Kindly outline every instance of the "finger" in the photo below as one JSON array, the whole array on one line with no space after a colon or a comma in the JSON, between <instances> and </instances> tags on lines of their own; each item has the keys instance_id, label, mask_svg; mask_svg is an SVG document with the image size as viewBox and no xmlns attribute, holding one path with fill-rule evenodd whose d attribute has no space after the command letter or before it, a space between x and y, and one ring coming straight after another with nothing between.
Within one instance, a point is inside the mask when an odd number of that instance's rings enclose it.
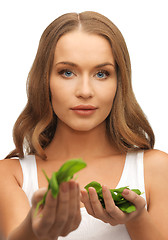
<instances>
[{"instance_id":1,"label":"finger","mask_svg":"<svg viewBox=\"0 0 168 240\"><path fill-rule=\"evenodd\" d=\"M57 199L55 199L52 197L51 190L49 190L46 197L45 204L41 210L40 214L37 215L36 218L33 218L33 222L32 224L35 230L36 228L38 235L40 234L45 235L50 229L54 223L55 221L55 211L57 203ZM39 233L38 229L41 229Z\"/></svg>"},{"instance_id":2,"label":"finger","mask_svg":"<svg viewBox=\"0 0 168 240\"><path fill-rule=\"evenodd\" d=\"M54 223L55 219L55 213L57 206L57 197L56 199L54 198L53 197L51 191L52 190L49 190L46 197L45 204L43 210L43 218L45 219L45 223L47 220L48 224L52 225Z\"/></svg>"},{"instance_id":3,"label":"finger","mask_svg":"<svg viewBox=\"0 0 168 240\"><path fill-rule=\"evenodd\" d=\"M102 186L102 191L105 204L105 208L108 214L114 219L120 219L120 222L124 217L125 219L125 215L115 204L110 191L106 186Z\"/></svg>"},{"instance_id":4,"label":"finger","mask_svg":"<svg viewBox=\"0 0 168 240\"><path fill-rule=\"evenodd\" d=\"M74 181L71 180L69 183L69 212L67 221L65 226L61 234L61 236L65 236L71 231L76 229L79 224L81 219L80 214L80 201L79 188L78 184Z\"/></svg>"},{"instance_id":5,"label":"finger","mask_svg":"<svg viewBox=\"0 0 168 240\"><path fill-rule=\"evenodd\" d=\"M76 199L76 204L74 203L76 207L76 214L74 214L73 223L73 230L77 228L81 220L81 216L80 205L80 190L79 185L80 184L76 183L77 192Z\"/></svg>"},{"instance_id":6,"label":"finger","mask_svg":"<svg viewBox=\"0 0 168 240\"><path fill-rule=\"evenodd\" d=\"M96 190L92 187L89 188L89 193L91 205L95 216L96 217L100 219L105 221L106 215L104 210L98 198L98 196Z\"/></svg>"},{"instance_id":7,"label":"finger","mask_svg":"<svg viewBox=\"0 0 168 240\"><path fill-rule=\"evenodd\" d=\"M68 218L69 206L69 182L64 182L60 184L60 189L58 197L58 205L56 211L56 226L54 227L59 227L57 228L62 229L64 226Z\"/></svg>"},{"instance_id":8,"label":"finger","mask_svg":"<svg viewBox=\"0 0 168 240\"><path fill-rule=\"evenodd\" d=\"M40 189L36 191L33 195L32 199L31 200L32 206L35 206L36 208L37 203L42 200L43 197L47 190L47 188L40 188Z\"/></svg>"},{"instance_id":9,"label":"finger","mask_svg":"<svg viewBox=\"0 0 168 240\"><path fill-rule=\"evenodd\" d=\"M77 210L81 211L80 210L80 188L78 182L77 184Z\"/></svg>"},{"instance_id":10,"label":"finger","mask_svg":"<svg viewBox=\"0 0 168 240\"><path fill-rule=\"evenodd\" d=\"M81 189L81 201L85 206L86 209L88 213L89 214L93 216L94 216L94 213L90 202L89 195L87 191L88 190L83 189L82 191Z\"/></svg>"},{"instance_id":11,"label":"finger","mask_svg":"<svg viewBox=\"0 0 168 240\"><path fill-rule=\"evenodd\" d=\"M140 196L134 192L128 189L124 189L123 193L122 194L123 197L134 204L136 207L137 208L144 208L146 203L144 198Z\"/></svg>"},{"instance_id":12,"label":"finger","mask_svg":"<svg viewBox=\"0 0 168 240\"><path fill-rule=\"evenodd\" d=\"M76 195L78 194L77 189L77 185L74 181L70 181L69 184L69 205L68 220L69 221L72 223L73 222L73 218L75 217L77 209L77 199L80 198Z\"/></svg>"},{"instance_id":13,"label":"finger","mask_svg":"<svg viewBox=\"0 0 168 240\"><path fill-rule=\"evenodd\" d=\"M69 183L72 184L76 183L75 184L75 191L73 191L73 185L71 186L72 188L72 193L71 191L70 195L70 219L72 215L73 218L76 218L76 214L77 216L80 212L80 193L79 184L75 182L73 183Z\"/></svg>"}]
</instances>

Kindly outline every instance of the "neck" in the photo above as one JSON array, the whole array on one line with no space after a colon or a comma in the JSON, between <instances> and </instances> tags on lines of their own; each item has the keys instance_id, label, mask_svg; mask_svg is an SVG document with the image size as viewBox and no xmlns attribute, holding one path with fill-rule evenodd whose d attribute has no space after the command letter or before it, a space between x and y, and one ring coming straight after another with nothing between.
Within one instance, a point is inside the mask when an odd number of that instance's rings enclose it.
<instances>
[{"instance_id":1,"label":"neck","mask_svg":"<svg viewBox=\"0 0 168 240\"><path fill-rule=\"evenodd\" d=\"M93 159L98 158L117 153L117 151L109 141L109 140L106 134L106 127L105 123L102 123L102 124L93 129L89 131L76 131L72 129L65 125L63 126L59 126L58 124L57 129L55 135L52 141L45 151L48 159L61 159L65 160L73 158L79 158L88 159L92 158Z\"/></svg>"}]
</instances>

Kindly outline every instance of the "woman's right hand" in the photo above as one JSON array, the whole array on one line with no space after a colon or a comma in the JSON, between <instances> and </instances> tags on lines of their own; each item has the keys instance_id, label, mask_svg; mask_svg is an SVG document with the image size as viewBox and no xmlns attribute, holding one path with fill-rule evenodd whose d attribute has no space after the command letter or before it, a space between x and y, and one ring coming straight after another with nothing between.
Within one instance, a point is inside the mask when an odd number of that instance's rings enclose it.
<instances>
[{"instance_id":1,"label":"woman's right hand","mask_svg":"<svg viewBox=\"0 0 168 240\"><path fill-rule=\"evenodd\" d=\"M46 199L45 205L39 209L37 216L34 216L36 206L39 200L41 200L47 189L40 189L34 193L32 200L31 220L32 225L32 229L37 238L41 240L49 239L50 240L56 240L60 236L64 236L68 235L71 231L75 230L79 225L81 220L80 207L80 196L79 185L75 181L71 180L69 182L65 182L60 184L60 190L57 198L55 200L52 196L51 191L48 192Z\"/></svg>"}]
</instances>

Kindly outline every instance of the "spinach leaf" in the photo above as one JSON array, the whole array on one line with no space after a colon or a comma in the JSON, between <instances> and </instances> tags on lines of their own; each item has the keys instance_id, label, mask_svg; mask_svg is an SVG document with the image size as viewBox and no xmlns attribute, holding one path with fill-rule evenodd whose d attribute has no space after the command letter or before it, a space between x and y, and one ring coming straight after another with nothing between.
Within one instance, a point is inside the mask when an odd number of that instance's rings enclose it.
<instances>
[{"instance_id":1,"label":"spinach leaf","mask_svg":"<svg viewBox=\"0 0 168 240\"><path fill-rule=\"evenodd\" d=\"M51 188L52 195L55 199L56 197L57 196L59 191L59 187L57 179L57 172L53 172L52 176L49 182L49 190Z\"/></svg>"},{"instance_id":2,"label":"spinach leaf","mask_svg":"<svg viewBox=\"0 0 168 240\"><path fill-rule=\"evenodd\" d=\"M115 204L119 209L126 213L130 213L134 211L136 211L136 207L130 202L123 197L122 194L123 190L125 189L129 189L129 187L127 185L126 187L122 187L117 189L110 189L111 194ZM99 201L100 201L103 208L105 208L105 205L102 192L102 188L101 184L95 181L93 181L85 186L85 188L89 194L88 188L89 190L89 187L94 187L97 193ZM130 189L139 195L141 195L142 194L140 190L138 189Z\"/></svg>"},{"instance_id":3,"label":"spinach leaf","mask_svg":"<svg viewBox=\"0 0 168 240\"><path fill-rule=\"evenodd\" d=\"M132 204L129 202L127 201L125 202L120 205L118 205L119 209L126 213L130 213L134 211L136 211L136 207Z\"/></svg>"},{"instance_id":4,"label":"spinach leaf","mask_svg":"<svg viewBox=\"0 0 168 240\"><path fill-rule=\"evenodd\" d=\"M91 182L85 186L85 188L88 192L88 188L91 187L95 188L97 192L102 189L102 186L100 185L101 184L95 181L93 181Z\"/></svg>"},{"instance_id":5,"label":"spinach leaf","mask_svg":"<svg viewBox=\"0 0 168 240\"><path fill-rule=\"evenodd\" d=\"M127 185L126 187L122 187L117 189L112 189L112 191L118 193L122 193L124 189L129 189Z\"/></svg>"},{"instance_id":6,"label":"spinach leaf","mask_svg":"<svg viewBox=\"0 0 168 240\"><path fill-rule=\"evenodd\" d=\"M130 189L133 191L137 194L140 195L142 194L140 190L138 189Z\"/></svg>"},{"instance_id":7,"label":"spinach leaf","mask_svg":"<svg viewBox=\"0 0 168 240\"><path fill-rule=\"evenodd\" d=\"M38 202L35 210L35 214L34 215L36 216L38 212L40 206L45 204L46 197L49 190L51 189L52 196L55 198L56 198L59 192L59 185L63 182L70 181L68 180L72 179L74 174L82 169L86 167L86 163L81 159L71 159L64 163L57 172L53 172L52 175L51 179L49 178L44 170L42 170L48 182L48 189L44 195L41 201Z\"/></svg>"},{"instance_id":8,"label":"spinach leaf","mask_svg":"<svg viewBox=\"0 0 168 240\"><path fill-rule=\"evenodd\" d=\"M73 178L73 175L77 172L85 167L86 167L86 163L80 159L74 159L70 160L64 163L60 168L57 173L57 180L59 185L62 182L68 181Z\"/></svg>"}]
</instances>

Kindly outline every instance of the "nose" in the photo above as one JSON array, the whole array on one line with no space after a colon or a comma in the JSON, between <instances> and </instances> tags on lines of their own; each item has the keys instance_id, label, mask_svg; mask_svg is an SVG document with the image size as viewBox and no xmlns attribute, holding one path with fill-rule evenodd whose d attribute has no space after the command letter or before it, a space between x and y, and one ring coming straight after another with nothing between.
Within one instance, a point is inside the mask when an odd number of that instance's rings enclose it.
<instances>
[{"instance_id":1,"label":"nose","mask_svg":"<svg viewBox=\"0 0 168 240\"><path fill-rule=\"evenodd\" d=\"M94 96L94 92L93 87L91 81L91 80L88 75L86 75L82 76L79 80L78 78L78 82L76 88L76 97L80 98L89 99L87 98L92 98Z\"/></svg>"}]
</instances>

